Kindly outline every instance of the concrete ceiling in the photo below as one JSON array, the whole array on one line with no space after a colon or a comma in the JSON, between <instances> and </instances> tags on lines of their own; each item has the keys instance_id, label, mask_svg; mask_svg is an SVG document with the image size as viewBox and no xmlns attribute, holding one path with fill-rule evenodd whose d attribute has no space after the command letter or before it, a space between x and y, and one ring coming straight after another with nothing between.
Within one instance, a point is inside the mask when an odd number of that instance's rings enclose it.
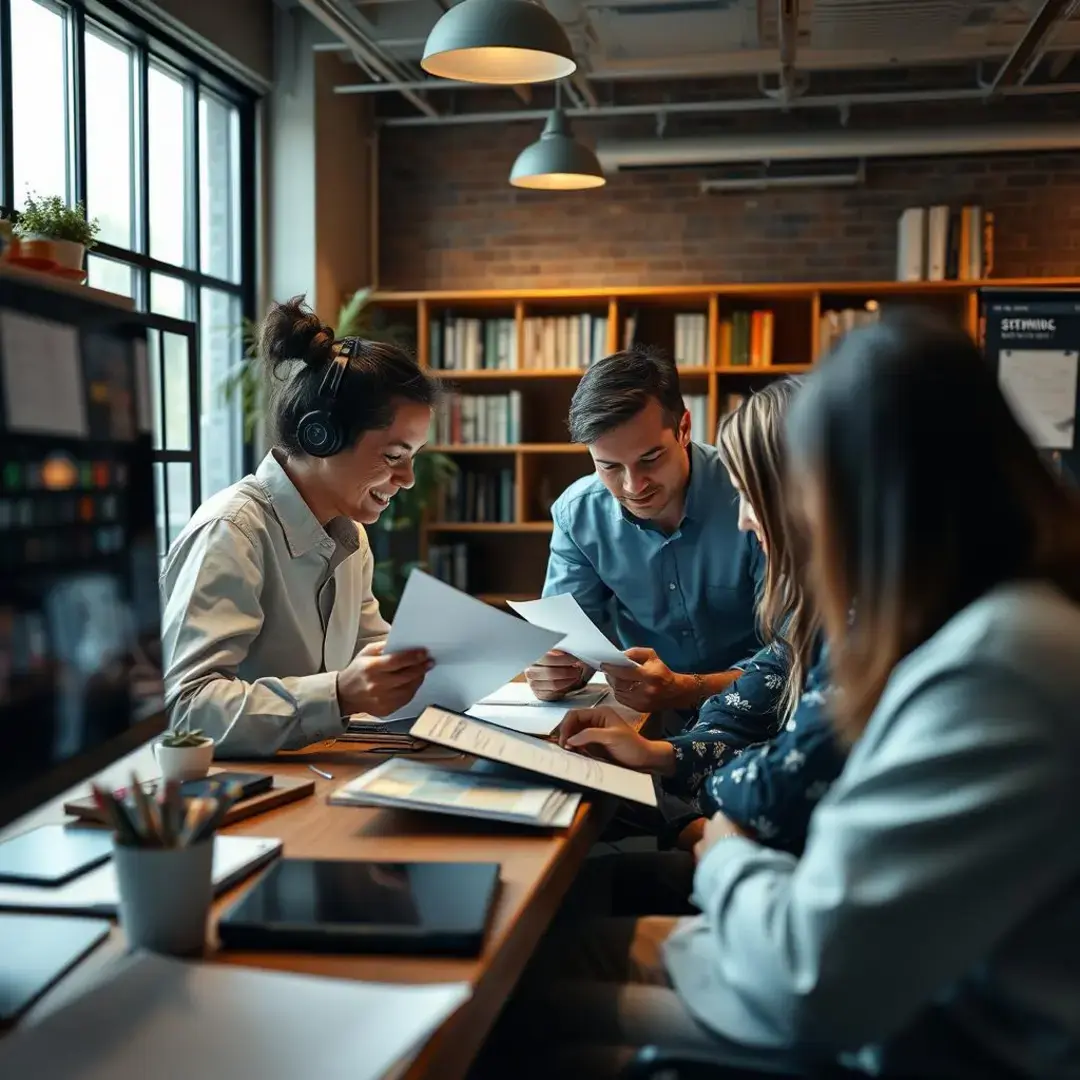
<instances>
[{"instance_id":1,"label":"concrete ceiling","mask_svg":"<svg viewBox=\"0 0 1080 1080\"><path fill-rule=\"evenodd\" d=\"M804 93L816 73L872 72L922 67L954 71L974 88L977 78L1006 87L1028 83L1028 90L1057 80L1080 47L1080 2L1076 0L544 0L544 4L566 26L578 56L581 74L569 90L576 105L594 104L605 83L696 81L760 75L766 92L779 84L795 95ZM347 39L352 47L342 54L358 62L356 83L401 81L412 93L426 77L418 65L427 33L453 0L296 0L328 27L324 48L332 49ZM355 47L358 40L398 77L392 81ZM424 94L423 100L442 113L446 95ZM341 32L342 22L355 33ZM794 61L784 68L782 56Z\"/></svg>"}]
</instances>

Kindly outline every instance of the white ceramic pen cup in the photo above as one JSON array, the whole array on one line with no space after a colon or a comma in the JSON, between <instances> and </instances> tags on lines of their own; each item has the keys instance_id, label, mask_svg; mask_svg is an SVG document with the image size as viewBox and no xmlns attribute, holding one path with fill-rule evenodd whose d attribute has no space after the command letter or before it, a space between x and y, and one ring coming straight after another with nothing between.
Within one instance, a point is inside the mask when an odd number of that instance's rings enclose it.
<instances>
[{"instance_id":1,"label":"white ceramic pen cup","mask_svg":"<svg viewBox=\"0 0 1080 1080\"><path fill-rule=\"evenodd\" d=\"M153 743L154 753L163 779L181 781L200 779L206 776L213 761L214 741L208 738L196 746L172 747L160 741Z\"/></svg>"},{"instance_id":2,"label":"white ceramic pen cup","mask_svg":"<svg viewBox=\"0 0 1080 1080\"><path fill-rule=\"evenodd\" d=\"M120 897L120 921L130 948L140 948L167 955L186 956L202 953L205 945L207 921L212 898L212 878L214 837L189 846L164 848L129 846L113 842L113 858Z\"/></svg>"}]
</instances>

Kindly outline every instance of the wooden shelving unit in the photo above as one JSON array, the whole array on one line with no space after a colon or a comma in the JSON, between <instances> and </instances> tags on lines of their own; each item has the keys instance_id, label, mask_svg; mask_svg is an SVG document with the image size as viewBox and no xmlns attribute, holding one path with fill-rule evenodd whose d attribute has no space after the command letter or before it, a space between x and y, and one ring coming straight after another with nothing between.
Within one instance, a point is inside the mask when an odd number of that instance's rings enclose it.
<instances>
[{"instance_id":1,"label":"wooden shelving unit","mask_svg":"<svg viewBox=\"0 0 1080 1080\"><path fill-rule=\"evenodd\" d=\"M808 372L824 349L823 323L853 318L840 314L915 305L943 311L977 337L980 288L1078 287L1080 278L1049 278L953 282L835 282L528 290L380 292L374 298L389 320L414 327L419 361L460 394L479 397L514 394L520 398L519 440L509 445L435 445L430 448L455 457L463 471L498 489L499 520L469 521L428 520L422 527L421 553L435 564L454 545L465 545L465 559L456 559L456 567L467 566L466 581L455 581L493 605L540 594L552 526L550 504L575 479L592 471L586 448L569 444L565 425L570 398L585 367L526 366L535 356L535 320L584 319L589 329L581 335L601 356L625 347L627 328L632 323L635 343L657 347L677 359L684 395L698 398L698 417L705 417L705 431L695 430L698 441L711 441L720 415L732 398L777 377ZM448 320L496 322L513 356L508 367L441 368ZM730 327L738 313L768 312L770 348L761 349L755 336L752 354L768 363L733 363ZM694 315L699 332L697 355L687 364L677 351L676 315ZM507 513L506 481L512 477L512 514Z\"/></svg>"}]
</instances>

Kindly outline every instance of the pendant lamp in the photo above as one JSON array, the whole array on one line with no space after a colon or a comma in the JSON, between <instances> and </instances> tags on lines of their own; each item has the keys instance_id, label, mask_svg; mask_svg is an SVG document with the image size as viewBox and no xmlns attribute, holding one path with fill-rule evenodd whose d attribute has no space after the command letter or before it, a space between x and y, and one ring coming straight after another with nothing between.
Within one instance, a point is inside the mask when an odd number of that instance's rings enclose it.
<instances>
[{"instance_id":1,"label":"pendant lamp","mask_svg":"<svg viewBox=\"0 0 1080 1080\"><path fill-rule=\"evenodd\" d=\"M572 47L563 27L544 7L529 0L462 0L442 15L428 36L420 66L433 76L460 81L497 85L520 85L550 81L565 77L577 70Z\"/></svg>"},{"instance_id":2,"label":"pendant lamp","mask_svg":"<svg viewBox=\"0 0 1080 1080\"><path fill-rule=\"evenodd\" d=\"M604 186L606 180L596 154L573 137L567 119L556 98L556 106L549 115L540 138L526 148L518 155L510 174L510 184L516 187L539 190L579 190Z\"/></svg>"}]
</instances>

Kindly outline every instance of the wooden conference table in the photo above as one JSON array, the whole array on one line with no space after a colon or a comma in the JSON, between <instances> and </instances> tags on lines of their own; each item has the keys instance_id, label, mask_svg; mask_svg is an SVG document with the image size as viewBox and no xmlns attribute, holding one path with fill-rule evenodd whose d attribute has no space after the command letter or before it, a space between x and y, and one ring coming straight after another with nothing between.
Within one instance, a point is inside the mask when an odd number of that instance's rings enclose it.
<instances>
[{"instance_id":1,"label":"wooden conference table","mask_svg":"<svg viewBox=\"0 0 1080 1080\"><path fill-rule=\"evenodd\" d=\"M483 952L475 959L209 951L206 957L216 962L349 979L397 983L468 981L474 994L436 1033L418 1055L398 1073L407 1080L451 1080L465 1076L611 811L611 800L583 801L571 828L558 832L536 831L466 819L371 808L331 806L326 801L330 791L386 758L359 752L357 744L330 741L266 762L228 762L228 766L316 780L316 794L229 826L225 833L281 838L284 856L402 861L475 861L500 863L500 886ZM109 939L45 996L29 1015L51 1008L90 985L124 949L123 932L114 927ZM133 767L144 777L158 775L149 747L143 747L100 774L106 784L126 784ZM61 797L1 833L0 838L39 824L65 820ZM253 876L217 900L212 919L252 883ZM333 775L331 781L314 775L309 764Z\"/></svg>"}]
</instances>

